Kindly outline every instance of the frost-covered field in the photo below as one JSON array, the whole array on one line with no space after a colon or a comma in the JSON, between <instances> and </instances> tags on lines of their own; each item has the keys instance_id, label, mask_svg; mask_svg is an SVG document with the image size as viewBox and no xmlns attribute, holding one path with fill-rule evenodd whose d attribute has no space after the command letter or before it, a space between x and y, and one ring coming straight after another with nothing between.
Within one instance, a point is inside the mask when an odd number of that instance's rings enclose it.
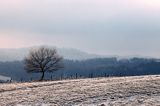
<instances>
[{"instance_id":1,"label":"frost-covered field","mask_svg":"<svg viewBox=\"0 0 160 106\"><path fill-rule=\"evenodd\" d=\"M0 87L0 106L12 106L16 105L20 106L22 105L29 106L55 106L73 106L71 105L78 106L132 106L154 106L158 105L160 106L160 76L142 76L140 77L133 77L111 78L100 78L90 79L68 80L60 81L44 82L22 83L5 84L1 84Z\"/></svg>"}]
</instances>

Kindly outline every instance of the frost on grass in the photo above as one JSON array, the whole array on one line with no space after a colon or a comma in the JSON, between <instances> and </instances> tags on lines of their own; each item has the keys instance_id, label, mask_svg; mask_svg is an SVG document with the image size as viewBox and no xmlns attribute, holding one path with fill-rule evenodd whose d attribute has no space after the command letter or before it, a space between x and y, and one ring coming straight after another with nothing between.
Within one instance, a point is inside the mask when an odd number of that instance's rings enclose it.
<instances>
[{"instance_id":1,"label":"frost on grass","mask_svg":"<svg viewBox=\"0 0 160 106\"><path fill-rule=\"evenodd\" d=\"M160 104L160 76L142 76L140 77L132 77L110 78L102 78L90 79L68 80L60 81L42 82L24 83L2 84L0 86L0 105L7 106L13 105L26 106L54 106L52 105L59 106L73 106L71 105L78 106L118 106L123 105L130 106L145 105L149 106L158 105Z\"/></svg>"}]
</instances>

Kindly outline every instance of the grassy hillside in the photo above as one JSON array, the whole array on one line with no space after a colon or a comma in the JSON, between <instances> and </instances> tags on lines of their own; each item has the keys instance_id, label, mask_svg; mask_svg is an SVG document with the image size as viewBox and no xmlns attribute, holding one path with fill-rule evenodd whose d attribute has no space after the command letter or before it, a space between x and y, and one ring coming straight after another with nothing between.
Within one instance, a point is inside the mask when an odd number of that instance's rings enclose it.
<instances>
[{"instance_id":1,"label":"grassy hillside","mask_svg":"<svg viewBox=\"0 0 160 106\"><path fill-rule=\"evenodd\" d=\"M123 105L130 106L145 105L147 106L160 105L160 76L142 76L140 77L132 77L110 78L102 78L90 79L68 80L60 81L42 82L24 83L2 84L0 86L0 105L2 106L6 105L10 106L11 105L15 105L19 104L28 106L29 105L44 105L50 106L55 105L62 106L62 105L66 106L70 106L74 105L79 106L99 106L103 105L110 106L119 106Z\"/></svg>"}]
</instances>

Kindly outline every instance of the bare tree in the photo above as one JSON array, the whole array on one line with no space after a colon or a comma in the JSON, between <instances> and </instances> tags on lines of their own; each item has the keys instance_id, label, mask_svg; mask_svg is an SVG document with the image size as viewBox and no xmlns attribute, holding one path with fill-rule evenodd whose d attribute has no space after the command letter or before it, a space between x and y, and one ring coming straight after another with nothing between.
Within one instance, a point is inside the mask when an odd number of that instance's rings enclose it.
<instances>
[{"instance_id":1,"label":"bare tree","mask_svg":"<svg viewBox=\"0 0 160 106\"><path fill-rule=\"evenodd\" d=\"M31 50L29 54L25 59L24 62L25 60L25 70L29 73L42 73L42 75L40 80L41 82L44 78L45 72L51 72L56 71L62 68L63 68L63 58L58 54L56 49L55 48L43 47L39 47L41 48Z\"/></svg>"}]
</instances>

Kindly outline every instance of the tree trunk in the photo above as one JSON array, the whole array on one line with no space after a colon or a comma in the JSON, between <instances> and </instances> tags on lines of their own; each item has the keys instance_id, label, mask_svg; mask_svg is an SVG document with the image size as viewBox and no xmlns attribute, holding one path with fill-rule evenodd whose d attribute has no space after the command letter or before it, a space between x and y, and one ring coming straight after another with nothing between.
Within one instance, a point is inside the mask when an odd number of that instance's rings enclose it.
<instances>
[{"instance_id":1,"label":"tree trunk","mask_svg":"<svg viewBox=\"0 0 160 106\"><path fill-rule=\"evenodd\" d=\"M40 81L43 81L45 72L42 72L42 75Z\"/></svg>"}]
</instances>

